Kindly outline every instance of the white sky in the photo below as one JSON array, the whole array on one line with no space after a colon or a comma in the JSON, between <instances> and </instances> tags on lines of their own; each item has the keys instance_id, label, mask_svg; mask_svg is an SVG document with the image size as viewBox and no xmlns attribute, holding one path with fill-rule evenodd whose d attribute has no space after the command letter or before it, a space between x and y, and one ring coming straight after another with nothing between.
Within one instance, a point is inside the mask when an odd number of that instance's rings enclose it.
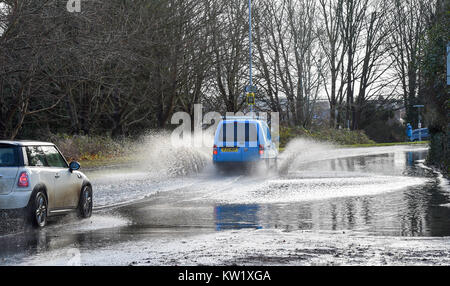
<instances>
[{"instance_id":1,"label":"white sky","mask_svg":"<svg viewBox=\"0 0 450 286\"><path fill-rule=\"evenodd\" d=\"M0 1L0 17L1 17L5 14L7 10L6 8L6 4L2 1ZM0 24L0 37L3 33L3 28Z\"/></svg>"}]
</instances>

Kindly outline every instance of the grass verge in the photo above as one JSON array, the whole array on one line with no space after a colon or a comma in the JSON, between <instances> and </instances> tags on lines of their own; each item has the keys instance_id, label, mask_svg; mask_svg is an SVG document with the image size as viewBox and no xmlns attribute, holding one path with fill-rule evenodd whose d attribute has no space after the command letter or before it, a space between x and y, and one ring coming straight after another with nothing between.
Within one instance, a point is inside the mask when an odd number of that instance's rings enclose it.
<instances>
[{"instance_id":1,"label":"grass verge","mask_svg":"<svg viewBox=\"0 0 450 286\"><path fill-rule=\"evenodd\" d=\"M125 165L133 162L137 162L138 158L134 156L118 156L120 157L107 158L85 159L79 161L83 169L93 169L108 166Z\"/></svg>"},{"instance_id":2,"label":"grass verge","mask_svg":"<svg viewBox=\"0 0 450 286\"><path fill-rule=\"evenodd\" d=\"M326 128L314 129L310 130L300 127L280 127L280 147L284 148L290 141L296 138L308 138L316 141L323 142L327 142L338 145L344 145L367 144L374 144L376 143L367 136L364 132L365 131L357 130L354 131L345 129L334 129Z\"/></svg>"},{"instance_id":3,"label":"grass verge","mask_svg":"<svg viewBox=\"0 0 450 286\"><path fill-rule=\"evenodd\" d=\"M346 148L352 148L371 147L379 147L392 146L411 145L420 145L429 144L429 141L418 141L414 142L402 142L382 143L377 143L359 144L341 145L341 147Z\"/></svg>"}]
</instances>

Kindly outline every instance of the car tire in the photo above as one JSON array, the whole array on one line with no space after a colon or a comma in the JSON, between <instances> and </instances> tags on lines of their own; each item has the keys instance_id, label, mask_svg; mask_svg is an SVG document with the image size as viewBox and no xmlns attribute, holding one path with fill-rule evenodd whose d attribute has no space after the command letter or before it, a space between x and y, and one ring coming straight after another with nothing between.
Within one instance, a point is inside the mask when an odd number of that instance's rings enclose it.
<instances>
[{"instance_id":1,"label":"car tire","mask_svg":"<svg viewBox=\"0 0 450 286\"><path fill-rule=\"evenodd\" d=\"M30 200L30 204L27 208L27 214L30 224L35 228L43 228L47 225L48 211L48 202L47 197L43 191L37 191Z\"/></svg>"},{"instance_id":2,"label":"car tire","mask_svg":"<svg viewBox=\"0 0 450 286\"><path fill-rule=\"evenodd\" d=\"M92 193L92 188L88 185L84 186L83 186L82 190L81 190L79 203L77 211L80 218L83 219L91 217L92 213L93 204Z\"/></svg>"}]
</instances>

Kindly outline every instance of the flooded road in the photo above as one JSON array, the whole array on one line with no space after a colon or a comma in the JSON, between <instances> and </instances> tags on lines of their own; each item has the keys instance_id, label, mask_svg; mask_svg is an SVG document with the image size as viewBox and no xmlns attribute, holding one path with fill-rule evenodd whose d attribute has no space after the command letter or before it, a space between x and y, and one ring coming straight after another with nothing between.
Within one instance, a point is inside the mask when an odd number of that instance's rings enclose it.
<instances>
[{"instance_id":1,"label":"flooded road","mask_svg":"<svg viewBox=\"0 0 450 286\"><path fill-rule=\"evenodd\" d=\"M422 164L428 152L426 146L407 146L343 149L334 149L324 145L305 149L310 142L299 142L283 154L280 172L249 174L217 174L207 162L200 173L182 176L157 172L149 173L142 167L128 167L120 169L94 170L87 172L94 185L96 203L93 218L79 222L71 217L55 218L45 230L10 233L0 235L0 264L51 265L178 265L282 264L302 265L357 264L450 264L450 192L448 182Z\"/></svg>"}]
</instances>

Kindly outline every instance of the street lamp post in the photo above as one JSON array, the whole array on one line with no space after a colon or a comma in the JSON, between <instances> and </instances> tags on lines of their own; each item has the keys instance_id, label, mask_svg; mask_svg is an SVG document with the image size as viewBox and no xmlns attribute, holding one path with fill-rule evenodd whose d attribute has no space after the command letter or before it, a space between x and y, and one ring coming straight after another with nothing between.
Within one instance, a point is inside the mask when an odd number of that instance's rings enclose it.
<instances>
[{"instance_id":1,"label":"street lamp post","mask_svg":"<svg viewBox=\"0 0 450 286\"><path fill-rule=\"evenodd\" d=\"M418 108L418 121L419 137L419 141L422 141L421 132L422 125L421 122L420 108L424 108L424 105L415 105L412 107Z\"/></svg>"},{"instance_id":2,"label":"street lamp post","mask_svg":"<svg viewBox=\"0 0 450 286\"><path fill-rule=\"evenodd\" d=\"M253 104L250 105L251 114L253 114L253 107L255 103L254 98L254 96L255 90L253 86L253 82L252 65L253 67L252 58L252 2L253 1L249 0L248 4L249 6L249 82L250 84L247 91L248 92L247 97L251 94L253 95Z\"/></svg>"}]
</instances>

